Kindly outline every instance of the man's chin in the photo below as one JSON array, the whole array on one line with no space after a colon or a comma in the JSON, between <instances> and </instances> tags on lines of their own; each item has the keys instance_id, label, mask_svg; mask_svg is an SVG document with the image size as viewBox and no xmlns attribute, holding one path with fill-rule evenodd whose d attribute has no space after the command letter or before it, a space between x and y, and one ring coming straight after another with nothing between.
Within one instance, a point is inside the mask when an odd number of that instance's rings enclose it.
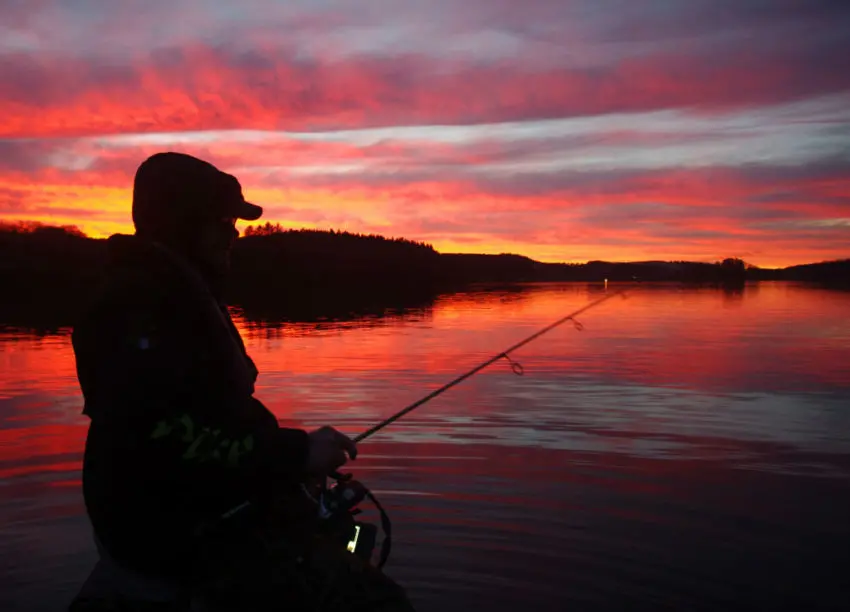
<instances>
[{"instance_id":1,"label":"man's chin","mask_svg":"<svg viewBox=\"0 0 850 612\"><path fill-rule=\"evenodd\" d=\"M203 265L207 269L208 273L220 278L225 276L230 272L231 264L229 258L222 258L219 257L215 258L206 258L206 259Z\"/></svg>"}]
</instances>

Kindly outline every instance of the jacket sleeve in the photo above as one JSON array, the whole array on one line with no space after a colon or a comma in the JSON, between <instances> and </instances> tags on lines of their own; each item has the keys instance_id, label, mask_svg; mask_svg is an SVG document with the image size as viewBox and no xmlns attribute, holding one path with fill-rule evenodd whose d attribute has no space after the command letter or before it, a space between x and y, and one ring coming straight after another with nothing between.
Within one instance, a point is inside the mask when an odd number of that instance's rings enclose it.
<instances>
[{"instance_id":1,"label":"jacket sleeve","mask_svg":"<svg viewBox=\"0 0 850 612\"><path fill-rule=\"evenodd\" d=\"M197 350L192 337L170 319L143 308L118 308L97 316L74 331L74 349L77 354L78 374L85 399L85 412L93 421L98 420L153 464L195 474L194 482L224 477L246 488L267 488L271 485L294 484L304 479L309 437L304 430L281 428L273 414L254 397L221 397L198 365Z\"/></svg>"}]
</instances>

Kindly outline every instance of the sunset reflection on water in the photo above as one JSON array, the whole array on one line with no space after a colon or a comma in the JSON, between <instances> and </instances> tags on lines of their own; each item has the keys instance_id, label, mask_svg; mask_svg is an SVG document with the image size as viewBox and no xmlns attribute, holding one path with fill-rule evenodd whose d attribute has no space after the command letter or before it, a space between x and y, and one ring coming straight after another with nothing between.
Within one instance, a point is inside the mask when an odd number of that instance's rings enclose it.
<instances>
[{"instance_id":1,"label":"sunset reflection on water","mask_svg":"<svg viewBox=\"0 0 850 612\"><path fill-rule=\"evenodd\" d=\"M583 332L566 324L511 355L525 367L525 376L516 376L502 360L362 443L360 458L350 466L374 489L396 522L397 539L388 571L407 585L423 609L511 609L521 601L541 609L652 607L660 602L729 609L744 602L792 602L815 610L848 595L846 583L832 574L850 557L850 493L850 294L783 283L761 283L736 293L676 286L639 286L579 317ZM257 393L286 425L311 427L329 422L354 435L553 321L603 295L600 285L566 284L497 288L440 297L431 307L396 316L359 321L288 324L253 323L236 311L236 322L259 369ZM65 333L44 337L9 329L3 334L0 376L0 474L3 490L0 512L6 535L0 549L0 574L9 584L10 609L35 610L64 604L90 568L94 555L79 489L80 463L86 430L69 338Z\"/></svg>"}]
</instances>

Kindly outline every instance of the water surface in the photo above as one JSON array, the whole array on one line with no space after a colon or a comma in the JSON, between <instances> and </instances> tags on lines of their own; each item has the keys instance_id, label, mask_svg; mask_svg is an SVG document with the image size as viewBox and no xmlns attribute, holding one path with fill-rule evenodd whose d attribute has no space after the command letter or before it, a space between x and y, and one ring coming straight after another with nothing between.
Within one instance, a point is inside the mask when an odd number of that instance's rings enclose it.
<instances>
[{"instance_id":1,"label":"water surface","mask_svg":"<svg viewBox=\"0 0 850 612\"><path fill-rule=\"evenodd\" d=\"M842 609L850 599L850 335L850 294L785 283L760 283L739 292L647 285L581 316L583 332L564 325L512 355L526 370L517 377L502 360L363 443L354 473L373 488L394 519L395 543L387 571L406 585L421 610L622 610ZM602 295L603 287L583 284L542 284L443 296L433 307L405 315L339 324L260 326L236 319L261 373L257 393L286 425L312 427L328 423L354 435L531 333ZM68 334L44 337L7 329L0 338L0 526L0 606L5 610L62 610L94 564L94 550L80 492L80 462L86 431Z\"/></svg>"}]
</instances>

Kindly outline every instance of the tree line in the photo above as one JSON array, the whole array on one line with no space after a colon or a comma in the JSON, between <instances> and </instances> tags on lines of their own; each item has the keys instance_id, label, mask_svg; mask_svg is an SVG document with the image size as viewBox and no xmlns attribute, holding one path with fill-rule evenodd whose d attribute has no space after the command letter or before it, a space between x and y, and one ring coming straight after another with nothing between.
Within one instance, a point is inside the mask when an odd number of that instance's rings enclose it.
<instances>
[{"instance_id":1,"label":"tree line","mask_svg":"<svg viewBox=\"0 0 850 612\"><path fill-rule=\"evenodd\" d=\"M592 261L580 264L543 263L521 255L450 254L438 253L430 243L334 230L286 229L277 224L267 224L249 229L236 242L232 256L232 273L227 292L227 302L242 308L249 317L286 319L343 318L364 311L376 314L386 308L422 307L432 302L438 294L463 288L475 283L561 281L582 281L592 283L628 281L662 281L725 286L741 285L748 280L797 280L844 286L850 281L850 259L793 266L779 270L758 268L734 257L711 263L678 261L622 262ZM60 325L71 324L85 299L96 290L106 261L106 240L89 238L76 227L0 222L0 279L5 295L0 311L0 323L35 317L58 321Z\"/></svg>"}]
</instances>

